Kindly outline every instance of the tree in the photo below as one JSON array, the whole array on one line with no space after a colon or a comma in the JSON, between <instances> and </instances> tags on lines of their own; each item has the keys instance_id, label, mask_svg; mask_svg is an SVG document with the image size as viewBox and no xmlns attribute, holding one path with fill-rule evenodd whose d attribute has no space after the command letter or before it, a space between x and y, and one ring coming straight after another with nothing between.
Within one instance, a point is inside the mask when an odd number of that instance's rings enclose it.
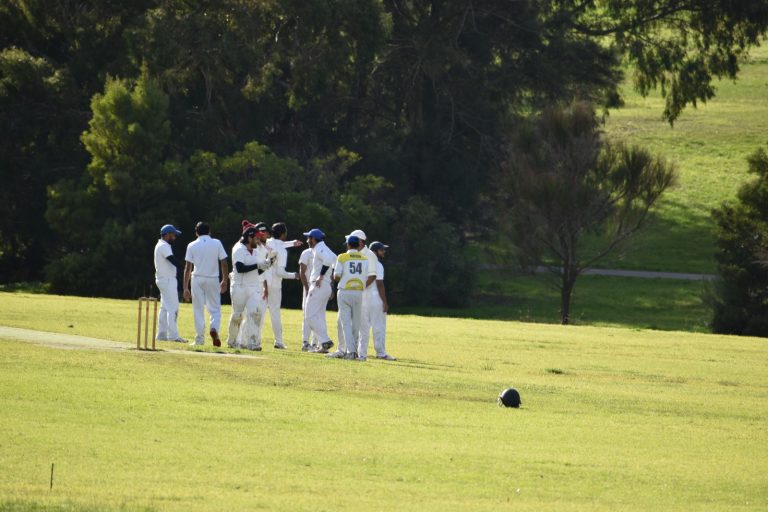
<instances>
[{"instance_id":1,"label":"tree","mask_svg":"<svg viewBox=\"0 0 768 512\"><path fill-rule=\"evenodd\" d=\"M737 203L725 203L712 211L716 226L716 259L718 263L719 280L715 283L713 291L706 298L713 311L711 326L715 333L768 336L768 260L768 180L768 153L761 147L748 157L749 171L756 178L740 187Z\"/></svg>"},{"instance_id":2,"label":"tree","mask_svg":"<svg viewBox=\"0 0 768 512\"><path fill-rule=\"evenodd\" d=\"M170 129L167 117L168 98L155 80L144 73L135 83L118 79L108 79L103 94L97 94L91 103L93 114L88 130L82 134L82 141L91 158L86 172L79 180L65 180L51 188L49 205L46 217L62 238L57 250L58 257L48 266L48 275L54 291L109 296L135 296L151 287L152 263L147 253L129 249L147 246L145 241L157 238L157 227L180 218L188 218L187 205L195 202L189 187L191 182L185 165L166 157Z\"/></svg>"},{"instance_id":3,"label":"tree","mask_svg":"<svg viewBox=\"0 0 768 512\"><path fill-rule=\"evenodd\" d=\"M3 185L0 189L0 282L11 281L38 280L42 278L49 244L54 234L41 217L46 207L46 188L49 184L79 171L83 162L74 157L80 150L69 143L77 138L79 126L67 113L76 106L77 91L67 69L57 69L48 59L34 57L27 52L18 48L0 49L0 149L0 179Z\"/></svg>"},{"instance_id":4,"label":"tree","mask_svg":"<svg viewBox=\"0 0 768 512\"><path fill-rule=\"evenodd\" d=\"M577 278L584 270L619 246L640 229L649 211L674 180L675 174L670 165L641 148L609 143L603 139L592 107L584 102L571 104L567 109L548 108L537 118L521 127L513 137L507 149L507 160L502 164L498 182L500 210L505 214L499 218L507 223L501 227L511 234L521 263L528 267L551 262L556 263L561 297L561 323L569 324L571 297ZM599 235L603 243L587 247L584 242L587 235Z\"/></svg>"}]
</instances>

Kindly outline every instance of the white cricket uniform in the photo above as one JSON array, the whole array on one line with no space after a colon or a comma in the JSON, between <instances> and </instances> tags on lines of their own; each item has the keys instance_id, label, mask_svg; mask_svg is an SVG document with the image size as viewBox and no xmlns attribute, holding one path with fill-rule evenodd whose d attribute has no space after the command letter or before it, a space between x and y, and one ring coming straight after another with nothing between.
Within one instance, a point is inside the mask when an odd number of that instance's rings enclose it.
<instances>
[{"instance_id":1,"label":"white cricket uniform","mask_svg":"<svg viewBox=\"0 0 768 512\"><path fill-rule=\"evenodd\" d=\"M310 287L306 302L304 313L305 320L308 324L310 329L316 336L320 344L331 341L327 333L326 314L327 304L332 294L330 270L335 265L336 256L323 241L317 243L313 249L312 269L310 273ZM318 286L317 281L321 275L322 266L327 266L329 270Z\"/></svg>"},{"instance_id":2,"label":"white cricket uniform","mask_svg":"<svg viewBox=\"0 0 768 512\"><path fill-rule=\"evenodd\" d=\"M377 356L382 357L386 354L385 340L386 336L386 325L387 313L383 311L383 302L378 290L376 282L384 280L384 266L377 260L376 281L368 288L372 289L367 298L367 302L364 306L363 321L361 325L358 347L358 357L367 357L370 329L373 328L373 335L374 347Z\"/></svg>"},{"instance_id":3,"label":"white cricket uniform","mask_svg":"<svg viewBox=\"0 0 768 512\"><path fill-rule=\"evenodd\" d=\"M232 312L229 323L227 345L234 348L238 345L238 336L244 319L248 318L247 327L243 329L245 343L241 342L239 346L253 349L260 346L260 330L264 314L265 304L263 293L264 274L260 275L258 269L243 273L237 271L236 266L239 261L247 266L256 264L263 265L267 264L267 251L261 244L252 250L242 243L237 241L232 250L232 259L233 269L230 275L230 292L232 304Z\"/></svg>"},{"instance_id":4,"label":"white cricket uniform","mask_svg":"<svg viewBox=\"0 0 768 512\"><path fill-rule=\"evenodd\" d=\"M363 291L363 313L358 336L357 347L358 355L360 355L360 351L361 341L359 337L368 332L371 327L368 311L370 306L371 296L374 294L378 294L374 281ZM369 269L370 275L375 275L378 263L378 258L374 252L367 246L364 246L360 252L366 256L369 260ZM366 350L363 350L362 358L367 352L367 333L366 336Z\"/></svg>"},{"instance_id":5,"label":"white cricket uniform","mask_svg":"<svg viewBox=\"0 0 768 512\"><path fill-rule=\"evenodd\" d=\"M312 249L308 248L301 253L299 260L299 269L301 269L301 264L304 264L306 268L304 275L309 284L310 273L311 269L313 256L312 255ZM317 336L311 336L311 331L308 323L302 314L302 340L306 343L313 342L312 344L317 345ZM306 311L307 290L302 286L302 311Z\"/></svg>"},{"instance_id":6,"label":"white cricket uniform","mask_svg":"<svg viewBox=\"0 0 768 512\"><path fill-rule=\"evenodd\" d=\"M160 293L160 308L158 322L157 340L175 340L179 338L177 322L179 307L179 300L176 267L166 259L173 254L170 244L161 238L156 245L154 251L155 281Z\"/></svg>"},{"instance_id":7,"label":"white cricket uniform","mask_svg":"<svg viewBox=\"0 0 768 512\"><path fill-rule=\"evenodd\" d=\"M221 298L219 284L220 261L226 259L227 255L220 241L207 235L202 235L188 245L185 260L193 264L194 268L192 273L191 288L194 319L196 335L195 344L201 344L204 340L205 322L204 307L208 310L210 317L210 328L219 332L221 312Z\"/></svg>"},{"instance_id":8,"label":"white cricket uniform","mask_svg":"<svg viewBox=\"0 0 768 512\"><path fill-rule=\"evenodd\" d=\"M294 273L285 271L285 267L287 263L287 243L279 239L271 238L266 241L267 246L276 256L275 264L267 271L266 281L269 289L267 307L269 311L275 344L283 344L281 315L280 312L282 297L282 279L295 279Z\"/></svg>"},{"instance_id":9,"label":"white cricket uniform","mask_svg":"<svg viewBox=\"0 0 768 512\"><path fill-rule=\"evenodd\" d=\"M337 258L334 268L334 276L340 278L337 287L338 316L337 325L339 329L339 351L349 354L356 353L362 310L362 296L369 273L369 261L366 255L354 249L350 249Z\"/></svg>"}]
</instances>

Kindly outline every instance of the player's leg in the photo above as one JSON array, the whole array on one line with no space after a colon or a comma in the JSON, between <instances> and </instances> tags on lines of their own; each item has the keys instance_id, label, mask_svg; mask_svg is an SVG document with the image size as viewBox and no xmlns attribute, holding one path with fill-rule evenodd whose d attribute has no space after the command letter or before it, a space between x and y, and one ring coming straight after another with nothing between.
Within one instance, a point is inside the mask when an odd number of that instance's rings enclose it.
<instances>
[{"instance_id":1,"label":"player's leg","mask_svg":"<svg viewBox=\"0 0 768 512\"><path fill-rule=\"evenodd\" d=\"M275 348L285 349L282 333L281 311L282 293L282 287L280 286L270 288L270 291L268 297L268 306L270 314L272 328L274 336L274 344Z\"/></svg>"},{"instance_id":2,"label":"player's leg","mask_svg":"<svg viewBox=\"0 0 768 512\"><path fill-rule=\"evenodd\" d=\"M246 304L246 309L248 318L247 323L249 327L246 339L248 349L253 350L260 351L261 347L263 318L265 315L266 303L262 297L262 288L258 286L248 288L249 292Z\"/></svg>"},{"instance_id":3,"label":"player's leg","mask_svg":"<svg viewBox=\"0 0 768 512\"><path fill-rule=\"evenodd\" d=\"M194 344L197 345L204 345L205 318L204 313L205 299L205 289L202 283L203 283L208 279L192 276L191 284L191 288L194 322L196 334Z\"/></svg>"},{"instance_id":4,"label":"player's leg","mask_svg":"<svg viewBox=\"0 0 768 512\"><path fill-rule=\"evenodd\" d=\"M246 290L242 286L230 285L230 293L232 305L232 311L229 322L228 334L226 341L228 347L233 348L237 347L237 339L244 317L244 313L247 296Z\"/></svg>"},{"instance_id":5,"label":"player's leg","mask_svg":"<svg viewBox=\"0 0 768 512\"><path fill-rule=\"evenodd\" d=\"M357 348L358 358L364 360L367 358L367 354L369 341L370 325L369 304L371 300L371 292L367 290L363 292L358 336L357 341Z\"/></svg>"},{"instance_id":6,"label":"player's leg","mask_svg":"<svg viewBox=\"0 0 768 512\"><path fill-rule=\"evenodd\" d=\"M169 310L172 306L168 303L171 295L168 292L170 287L168 282L169 278L162 278L155 281L160 293L160 304L156 340L161 341L167 341L169 338ZM178 302L178 295L177 298L177 304Z\"/></svg>"},{"instance_id":7,"label":"player's leg","mask_svg":"<svg viewBox=\"0 0 768 512\"><path fill-rule=\"evenodd\" d=\"M219 336L221 316L221 301L220 286L218 278L206 279L206 307L208 310L210 317L210 333L214 346L220 346Z\"/></svg>"},{"instance_id":8,"label":"player's leg","mask_svg":"<svg viewBox=\"0 0 768 512\"><path fill-rule=\"evenodd\" d=\"M313 285L307 298L306 317L309 323L310 328L315 334L321 346L321 350L328 350L333 344L327 332L326 317L326 312L327 304L331 294L331 287L326 281L321 286L317 287Z\"/></svg>"},{"instance_id":9,"label":"player's leg","mask_svg":"<svg viewBox=\"0 0 768 512\"><path fill-rule=\"evenodd\" d=\"M386 350L386 328L387 314L383 310L383 304L380 303L378 307L372 310L372 316L371 314L373 333L374 347L376 351L376 357L380 359L394 360L395 358L388 354Z\"/></svg>"},{"instance_id":10,"label":"player's leg","mask_svg":"<svg viewBox=\"0 0 768 512\"><path fill-rule=\"evenodd\" d=\"M347 344L347 359L353 359L357 358L357 344L360 334L360 328L362 317L362 292L352 292L349 298L349 302L351 314L351 323L349 331L349 341Z\"/></svg>"}]
</instances>

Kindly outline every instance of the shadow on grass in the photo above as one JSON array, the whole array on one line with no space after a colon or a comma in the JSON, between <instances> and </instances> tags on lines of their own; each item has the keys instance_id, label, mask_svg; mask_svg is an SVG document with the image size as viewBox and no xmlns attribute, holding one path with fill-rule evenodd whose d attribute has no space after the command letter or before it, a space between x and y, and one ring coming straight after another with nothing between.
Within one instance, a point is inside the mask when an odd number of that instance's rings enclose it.
<instances>
[{"instance_id":1,"label":"shadow on grass","mask_svg":"<svg viewBox=\"0 0 768 512\"><path fill-rule=\"evenodd\" d=\"M707 285L700 282L665 279L652 279L594 276L582 276L577 281L572 300L572 312L571 323L577 325L613 325L633 328L701 332L708 332L709 311L700 298ZM546 323L559 323L560 293L549 285L544 276L515 275L511 273L493 272L478 283L479 292L473 297L469 307L460 309L438 308L397 308L397 313L413 314L427 316L439 316Z\"/></svg>"}]
</instances>

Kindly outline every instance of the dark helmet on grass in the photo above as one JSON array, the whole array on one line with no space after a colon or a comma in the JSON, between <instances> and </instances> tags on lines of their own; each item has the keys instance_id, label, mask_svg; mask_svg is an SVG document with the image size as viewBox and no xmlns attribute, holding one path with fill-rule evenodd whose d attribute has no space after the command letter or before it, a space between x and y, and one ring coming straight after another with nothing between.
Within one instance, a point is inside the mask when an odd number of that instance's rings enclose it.
<instances>
[{"instance_id":1,"label":"dark helmet on grass","mask_svg":"<svg viewBox=\"0 0 768 512\"><path fill-rule=\"evenodd\" d=\"M508 388L503 391L499 394L498 401L499 406L519 408L521 404L520 394L516 389L512 388Z\"/></svg>"}]
</instances>

